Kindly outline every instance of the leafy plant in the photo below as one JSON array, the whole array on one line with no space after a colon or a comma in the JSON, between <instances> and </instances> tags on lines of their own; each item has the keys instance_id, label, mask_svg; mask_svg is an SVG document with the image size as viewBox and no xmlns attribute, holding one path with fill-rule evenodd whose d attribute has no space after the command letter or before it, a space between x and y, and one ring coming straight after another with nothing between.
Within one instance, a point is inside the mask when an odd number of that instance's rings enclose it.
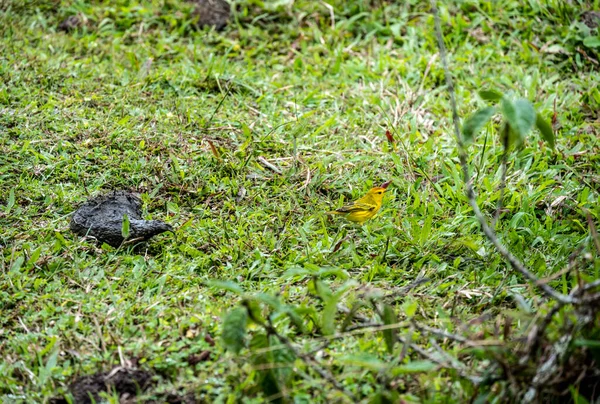
<instances>
[{"instance_id":1,"label":"leafy plant","mask_svg":"<svg viewBox=\"0 0 600 404\"><path fill-rule=\"evenodd\" d=\"M539 112L536 112L531 102L522 98L512 100L508 96L497 91L488 89L480 91L479 95L483 99L491 103L497 103L497 105L486 107L477 111L465 120L462 130L462 135L467 143L473 142L478 132L489 122L492 117L498 113L502 115L503 120L502 124L503 128L500 132L502 144L507 148L514 146L521 146L525 139L535 125L544 140L550 147L555 148L555 136L550 125Z\"/></svg>"}]
</instances>

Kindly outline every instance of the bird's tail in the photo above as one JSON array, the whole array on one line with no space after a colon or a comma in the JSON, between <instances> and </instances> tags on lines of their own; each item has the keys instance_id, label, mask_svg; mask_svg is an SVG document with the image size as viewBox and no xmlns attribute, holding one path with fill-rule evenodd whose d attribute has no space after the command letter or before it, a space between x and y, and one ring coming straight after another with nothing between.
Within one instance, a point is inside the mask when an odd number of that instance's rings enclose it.
<instances>
[{"instance_id":1,"label":"bird's tail","mask_svg":"<svg viewBox=\"0 0 600 404\"><path fill-rule=\"evenodd\" d=\"M335 210L336 211L330 211L326 212L326 214L331 215L341 215L345 213L339 211Z\"/></svg>"}]
</instances>

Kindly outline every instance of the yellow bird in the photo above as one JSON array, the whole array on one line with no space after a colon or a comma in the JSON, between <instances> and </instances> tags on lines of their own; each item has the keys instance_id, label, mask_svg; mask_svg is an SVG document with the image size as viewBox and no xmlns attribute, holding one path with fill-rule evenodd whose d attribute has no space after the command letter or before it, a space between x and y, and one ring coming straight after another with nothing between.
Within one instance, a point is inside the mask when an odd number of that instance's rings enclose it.
<instances>
[{"instance_id":1,"label":"yellow bird","mask_svg":"<svg viewBox=\"0 0 600 404\"><path fill-rule=\"evenodd\" d=\"M349 220L361 224L373 217L378 212L381 207L385 191L391 182L389 181L384 183L379 187L375 187L369 190L366 195L350 204L333 211L327 212L327 214L336 215L343 215Z\"/></svg>"}]
</instances>

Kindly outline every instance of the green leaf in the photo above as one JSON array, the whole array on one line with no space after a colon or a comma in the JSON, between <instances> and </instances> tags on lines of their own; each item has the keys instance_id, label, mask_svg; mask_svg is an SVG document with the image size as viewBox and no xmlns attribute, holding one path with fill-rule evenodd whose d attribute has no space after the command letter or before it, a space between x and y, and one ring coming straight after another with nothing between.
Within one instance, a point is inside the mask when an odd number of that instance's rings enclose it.
<instances>
[{"instance_id":1,"label":"green leaf","mask_svg":"<svg viewBox=\"0 0 600 404\"><path fill-rule=\"evenodd\" d=\"M271 361L275 366L273 370L276 377L277 377L278 381L285 385L289 380L292 373L292 367L291 365L296 359L294 352L280 342L276 336L272 335L270 337L270 346L274 348L270 353L271 357Z\"/></svg>"},{"instance_id":2,"label":"green leaf","mask_svg":"<svg viewBox=\"0 0 600 404\"><path fill-rule=\"evenodd\" d=\"M400 399L400 394L396 391L382 390L377 393L369 398L369 404L385 404L402 403L406 401Z\"/></svg>"},{"instance_id":3,"label":"green leaf","mask_svg":"<svg viewBox=\"0 0 600 404\"><path fill-rule=\"evenodd\" d=\"M551 125L542 117L540 113L537 113L536 118L536 125L541 134L543 139L553 148L555 147L555 137Z\"/></svg>"},{"instance_id":4,"label":"green leaf","mask_svg":"<svg viewBox=\"0 0 600 404\"><path fill-rule=\"evenodd\" d=\"M244 299L243 304L246 308L249 316L249 320L256 323L260 324L264 324L265 320L262 314L261 306L257 300L253 298L249 299Z\"/></svg>"},{"instance_id":5,"label":"green leaf","mask_svg":"<svg viewBox=\"0 0 600 404\"><path fill-rule=\"evenodd\" d=\"M588 36L583 40L583 44L587 47L589 48L593 48L600 47L600 36Z\"/></svg>"},{"instance_id":6,"label":"green leaf","mask_svg":"<svg viewBox=\"0 0 600 404\"><path fill-rule=\"evenodd\" d=\"M261 354L252 355L252 363L257 364L262 364L266 363L267 359L265 355L267 351L263 349L269 347L269 342L266 334L262 333L256 333L251 339L249 345L250 350L255 351L260 350L265 352Z\"/></svg>"},{"instance_id":7,"label":"green leaf","mask_svg":"<svg viewBox=\"0 0 600 404\"><path fill-rule=\"evenodd\" d=\"M253 296L254 299L269 306L275 310L277 310L281 307L281 303L277 297L264 293L258 293Z\"/></svg>"},{"instance_id":8,"label":"green leaf","mask_svg":"<svg viewBox=\"0 0 600 404\"><path fill-rule=\"evenodd\" d=\"M321 315L321 330L324 335L329 335L334 334L335 330L335 322L337 310L337 306L338 298L331 296L326 302Z\"/></svg>"},{"instance_id":9,"label":"green leaf","mask_svg":"<svg viewBox=\"0 0 600 404\"><path fill-rule=\"evenodd\" d=\"M15 203L15 195L14 188L11 188L9 192L9 196L8 198L6 207L5 212L7 214L9 214L11 210Z\"/></svg>"},{"instance_id":10,"label":"green leaf","mask_svg":"<svg viewBox=\"0 0 600 404\"><path fill-rule=\"evenodd\" d=\"M386 368L387 364L375 356L371 354L364 352L343 356L338 360L342 363L347 365L356 366L376 371L380 371Z\"/></svg>"},{"instance_id":11,"label":"green leaf","mask_svg":"<svg viewBox=\"0 0 600 404\"><path fill-rule=\"evenodd\" d=\"M434 370L438 366L434 362L425 360L419 361L412 361L404 365L392 368L391 372L393 376L397 376L402 374L428 372Z\"/></svg>"},{"instance_id":12,"label":"green leaf","mask_svg":"<svg viewBox=\"0 0 600 404\"><path fill-rule=\"evenodd\" d=\"M496 111L496 107L487 107L478 111L469 117L465 122L463 126L463 137L466 142L472 142L474 137L489 120L493 116Z\"/></svg>"},{"instance_id":13,"label":"green leaf","mask_svg":"<svg viewBox=\"0 0 600 404\"><path fill-rule=\"evenodd\" d=\"M491 89L487 89L483 90L480 90L479 93L480 96L483 100L492 102L496 102L502 99L503 95L502 93L497 90Z\"/></svg>"},{"instance_id":14,"label":"green leaf","mask_svg":"<svg viewBox=\"0 0 600 404\"><path fill-rule=\"evenodd\" d=\"M296 327L299 332L304 332L305 329L303 321L295 306L285 306L282 311L286 313L292 324Z\"/></svg>"},{"instance_id":15,"label":"green leaf","mask_svg":"<svg viewBox=\"0 0 600 404\"><path fill-rule=\"evenodd\" d=\"M23 264L24 262L24 258L23 256L19 256L14 262L11 267L10 270L10 272L18 272Z\"/></svg>"},{"instance_id":16,"label":"green leaf","mask_svg":"<svg viewBox=\"0 0 600 404\"><path fill-rule=\"evenodd\" d=\"M427 243L427 241L431 240L430 235L433 217L432 213L431 215L428 215L423 224L419 237L420 245L423 246Z\"/></svg>"},{"instance_id":17,"label":"green leaf","mask_svg":"<svg viewBox=\"0 0 600 404\"><path fill-rule=\"evenodd\" d=\"M383 306L382 320L385 325L389 325L396 324L397 320L396 316L392 307L386 304ZM384 329L383 332L384 341L385 341L387 349L390 354L393 353L393 347L396 340L396 329Z\"/></svg>"},{"instance_id":18,"label":"green leaf","mask_svg":"<svg viewBox=\"0 0 600 404\"><path fill-rule=\"evenodd\" d=\"M123 238L126 239L129 237L130 231L130 222L127 214L124 214L123 217L121 233Z\"/></svg>"},{"instance_id":19,"label":"green leaf","mask_svg":"<svg viewBox=\"0 0 600 404\"><path fill-rule=\"evenodd\" d=\"M40 246L32 253L29 259L27 264L28 268L32 268L38 260L40 256L42 251L42 247Z\"/></svg>"},{"instance_id":20,"label":"green leaf","mask_svg":"<svg viewBox=\"0 0 600 404\"><path fill-rule=\"evenodd\" d=\"M579 339L575 339L574 344L575 346L593 348L600 348L600 340Z\"/></svg>"},{"instance_id":21,"label":"green leaf","mask_svg":"<svg viewBox=\"0 0 600 404\"><path fill-rule=\"evenodd\" d=\"M573 386L569 386L569 389L571 393L572 401L575 404L589 404L589 402L584 396L580 394L578 389L577 389Z\"/></svg>"},{"instance_id":22,"label":"green leaf","mask_svg":"<svg viewBox=\"0 0 600 404\"><path fill-rule=\"evenodd\" d=\"M520 143L524 140L526 135L531 131L536 120L536 113L532 103L525 99L518 99L513 102L506 98L502 98L502 107L504 116L510 127L517 136L518 143Z\"/></svg>"},{"instance_id":23,"label":"green leaf","mask_svg":"<svg viewBox=\"0 0 600 404\"><path fill-rule=\"evenodd\" d=\"M213 280L209 280L205 282L207 286L222 290L229 291L239 295L242 295L244 292L242 288L236 282L230 281Z\"/></svg>"},{"instance_id":24,"label":"green leaf","mask_svg":"<svg viewBox=\"0 0 600 404\"><path fill-rule=\"evenodd\" d=\"M237 354L244 347L245 343L246 330L248 317L246 308L238 307L230 311L226 316L223 322L222 339L225 347Z\"/></svg>"},{"instance_id":25,"label":"green leaf","mask_svg":"<svg viewBox=\"0 0 600 404\"><path fill-rule=\"evenodd\" d=\"M408 299L402 304L402 309L408 318L410 318L414 316L418 307L418 305L417 301Z\"/></svg>"}]
</instances>

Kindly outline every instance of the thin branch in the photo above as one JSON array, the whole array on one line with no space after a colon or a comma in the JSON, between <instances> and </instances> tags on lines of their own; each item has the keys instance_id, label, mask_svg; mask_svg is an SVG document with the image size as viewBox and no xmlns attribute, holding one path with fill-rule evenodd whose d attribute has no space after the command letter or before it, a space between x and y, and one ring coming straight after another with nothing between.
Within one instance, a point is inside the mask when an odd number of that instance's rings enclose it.
<instances>
[{"instance_id":1,"label":"thin branch","mask_svg":"<svg viewBox=\"0 0 600 404\"><path fill-rule=\"evenodd\" d=\"M561 294L546 284L539 284L539 279L525 267L521 261L509 252L507 248L499 241L493 229L489 226L478 205L469 172L466 151L460 131L459 120L454 85L450 73L447 60L446 50L442 34L440 18L437 8L436 0L431 0L431 4L435 22L435 30L446 80L451 106L455 136L458 147L458 153L466 189L466 195L485 236L492 242L496 249L511 266L515 270L519 272L532 283L542 290L546 295L564 304L576 304L581 302L580 299Z\"/></svg>"},{"instance_id":2,"label":"thin branch","mask_svg":"<svg viewBox=\"0 0 600 404\"><path fill-rule=\"evenodd\" d=\"M598 279L593 282L587 284L583 286L582 291L587 291L595 288L600 287L600 279Z\"/></svg>"},{"instance_id":3,"label":"thin branch","mask_svg":"<svg viewBox=\"0 0 600 404\"><path fill-rule=\"evenodd\" d=\"M541 342L542 336L545 335L545 331L549 324L551 323L552 319L559 311L564 305L559 303L550 309L539 326L535 324L528 337L529 345L529 349L527 349L527 353L520 360L520 364L524 364L528 362L530 358L531 354L535 354Z\"/></svg>"},{"instance_id":4,"label":"thin branch","mask_svg":"<svg viewBox=\"0 0 600 404\"><path fill-rule=\"evenodd\" d=\"M427 277L420 276L413 281L407 285L403 286L384 296L384 299L388 298L392 298L397 299L405 295L413 289L421 285L430 281L430 278L425 278Z\"/></svg>"},{"instance_id":5,"label":"thin branch","mask_svg":"<svg viewBox=\"0 0 600 404\"><path fill-rule=\"evenodd\" d=\"M398 336L397 339L400 343L409 345L411 349L412 349L420 355L443 368L455 370L460 376L470 381L475 385L479 385L484 379L482 377L470 375L461 367L458 367L453 364L446 361L440 359L431 354L417 344L409 342L401 336Z\"/></svg>"},{"instance_id":6,"label":"thin branch","mask_svg":"<svg viewBox=\"0 0 600 404\"><path fill-rule=\"evenodd\" d=\"M502 132L502 141L504 149L501 160L501 180L499 186L500 195L498 200L495 214L492 222L491 227L495 229L503 206L503 200L506 187L507 164L509 151L509 126L505 125Z\"/></svg>"},{"instance_id":7,"label":"thin branch","mask_svg":"<svg viewBox=\"0 0 600 404\"><path fill-rule=\"evenodd\" d=\"M253 317L251 311L248 307L247 310L253 321L261 326L266 331L268 335L273 335L284 345L293 352L296 357L300 358L317 373L324 379L331 383L335 389L347 396L352 401L356 401L352 393L339 383L332 374L320 366L320 364L316 361L312 355L300 352L291 342L288 338L280 334L273 325L270 316L267 317L267 324L259 319Z\"/></svg>"},{"instance_id":8,"label":"thin branch","mask_svg":"<svg viewBox=\"0 0 600 404\"><path fill-rule=\"evenodd\" d=\"M462 343L466 343L470 342L468 339L460 335L449 333L443 330L438 329L431 327L416 322L412 322L416 329L417 329L442 338L446 338L454 341Z\"/></svg>"}]
</instances>

